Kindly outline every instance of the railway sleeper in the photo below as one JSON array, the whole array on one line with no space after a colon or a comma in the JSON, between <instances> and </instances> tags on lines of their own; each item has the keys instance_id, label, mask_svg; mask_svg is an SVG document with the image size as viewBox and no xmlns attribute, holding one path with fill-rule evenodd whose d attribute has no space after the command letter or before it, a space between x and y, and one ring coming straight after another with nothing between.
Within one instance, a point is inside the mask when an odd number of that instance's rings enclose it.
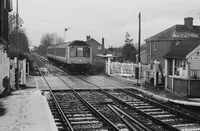
<instances>
[{"instance_id":1,"label":"railway sleeper","mask_svg":"<svg viewBox=\"0 0 200 131\"><path fill-rule=\"evenodd\" d=\"M148 109L155 108L155 106L147 105L149 106L137 106L134 108L141 109Z\"/></svg>"},{"instance_id":2,"label":"railway sleeper","mask_svg":"<svg viewBox=\"0 0 200 131\"><path fill-rule=\"evenodd\" d=\"M175 127L179 127L192 126L199 126L199 124L195 123L185 123L183 124L175 124L171 126Z\"/></svg>"},{"instance_id":3,"label":"railway sleeper","mask_svg":"<svg viewBox=\"0 0 200 131\"><path fill-rule=\"evenodd\" d=\"M72 111L64 111L64 112L66 115L71 114L89 114L91 112L89 110L85 111L81 110L78 111L76 110Z\"/></svg>"},{"instance_id":4,"label":"railway sleeper","mask_svg":"<svg viewBox=\"0 0 200 131\"><path fill-rule=\"evenodd\" d=\"M150 115L156 118L164 119L172 117L175 117L175 115L171 114L161 114L157 115Z\"/></svg>"},{"instance_id":5,"label":"railway sleeper","mask_svg":"<svg viewBox=\"0 0 200 131\"><path fill-rule=\"evenodd\" d=\"M71 121L77 121L90 120L95 120L97 118L93 117L69 117L68 119Z\"/></svg>"},{"instance_id":6,"label":"railway sleeper","mask_svg":"<svg viewBox=\"0 0 200 131\"><path fill-rule=\"evenodd\" d=\"M171 124L179 122L185 120L182 118L174 118L176 119L172 118L168 118L170 119L164 119L160 120L163 122L167 122L165 123Z\"/></svg>"},{"instance_id":7,"label":"railway sleeper","mask_svg":"<svg viewBox=\"0 0 200 131\"><path fill-rule=\"evenodd\" d=\"M169 112L163 111L162 112L158 111L159 112L148 112L145 114L152 115L164 115L169 114Z\"/></svg>"},{"instance_id":8,"label":"railway sleeper","mask_svg":"<svg viewBox=\"0 0 200 131\"><path fill-rule=\"evenodd\" d=\"M91 121L88 120L84 121L74 121L70 123L73 125L78 125L81 124L79 125L84 124L92 124L101 123L101 122L97 120L93 120Z\"/></svg>"},{"instance_id":9,"label":"railway sleeper","mask_svg":"<svg viewBox=\"0 0 200 131\"><path fill-rule=\"evenodd\" d=\"M142 109L140 110L146 113L149 112L158 112L158 111L162 112L163 110L159 108L151 108L149 109Z\"/></svg>"},{"instance_id":10,"label":"railway sleeper","mask_svg":"<svg viewBox=\"0 0 200 131\"><path fill-rule=\"evenodd\" d=\"M136 104L132 103L131 106L151 106L147 103L134 103Z\"/></svg>"},{"instance_id":11,"label":"railway sleeper","mask_svg":"<svg viewBox=\"0 0 200 131\"><path fill-rule=\"evenodd\" d=\"M93 124L81 125L77 125L73 126L74 131L75 130L79 130L84 131L82 130L90 131L94 131L92 130L99 131L107 131L109 130L104 127L103 126L101 123L95 123L97 124Z\"/></svg>"},{"instance_id":12,"label":"railway sleeper","mask_svg":"<svg viewBox=\"0 0 200 131\"><path fill-rule=\"evenodd\" d=\"M88 113L84 114L68 114L67 117L85 117L94 116L92 114Z\"/></svg>"},{"instance_id":13,"label":"railway sleeper","mask_svg":"<svg viewBox=\"0 0 200 131\"><path fill-rule=\"evenodd\" d=\"M180 127L182 128L177 128L180 129L182 131L200 131L200 127Z\"/></svg>"}]
</instances>

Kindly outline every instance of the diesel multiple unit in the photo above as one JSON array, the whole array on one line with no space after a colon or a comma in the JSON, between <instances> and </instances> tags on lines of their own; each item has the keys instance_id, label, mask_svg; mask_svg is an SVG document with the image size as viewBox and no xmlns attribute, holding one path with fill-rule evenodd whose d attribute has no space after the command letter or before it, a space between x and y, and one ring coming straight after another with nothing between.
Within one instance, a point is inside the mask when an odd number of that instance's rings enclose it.
<instances>
[{"instance_id":1,"label":"diesel multiple unit","mask_svg":"<svg viewBox=\"0 0 200 131\"><path fill-rule=\"evenodd\" d=\"M47 49L47 58L51 61L55 62L58 64L64 65L71 73L73 71L82 72L88 71L86 70L91 66L92 62L92 50L91 46L86 43L87 42L82 41L79 41L77 40L70 43L66 43L49 46Z\"/></svg>"}]
</instances>

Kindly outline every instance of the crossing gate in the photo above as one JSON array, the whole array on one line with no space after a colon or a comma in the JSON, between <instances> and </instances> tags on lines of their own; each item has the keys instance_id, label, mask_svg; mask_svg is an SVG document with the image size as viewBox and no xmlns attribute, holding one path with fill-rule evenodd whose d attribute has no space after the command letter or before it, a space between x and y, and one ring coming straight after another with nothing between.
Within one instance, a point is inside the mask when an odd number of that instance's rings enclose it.
<instances>
[{"instance_id":1,"label":"crossing gate","mask_svg":"<svg viewBox=\"0 0 200 131\"><path fill-rule=\"evenodd\" d=\"M108 73L109 68L110 70L110 75L126 76L129 77L135 77L135 68L138 67L138 64L134 63L126 63L114 62L110 62L110 68L107 66L109 65L107 61L106 63L106 73ZM144 76L145 71L149 70L149 66L147 65L141 65L140 70L140 78L143 78Z\"/></svg>"}]
</instances>

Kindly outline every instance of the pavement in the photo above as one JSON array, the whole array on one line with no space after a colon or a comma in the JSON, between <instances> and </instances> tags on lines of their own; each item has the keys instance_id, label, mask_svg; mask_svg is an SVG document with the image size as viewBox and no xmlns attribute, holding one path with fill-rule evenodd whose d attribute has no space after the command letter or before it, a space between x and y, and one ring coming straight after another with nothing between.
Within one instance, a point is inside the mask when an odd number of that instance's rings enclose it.
<instances>
[{"instance_id":1,"label":"pavement","mask_svg":"<svg viewBox=\"0 0 200 131\"><path fill-rule=\"evenodd\" d=\"M182 105L187 106L200 107L200 98L190 98L181 96L171 91L162 89L163 90L158 90L151 84L143 84L143 83L139 81L137 83L137 80L135 79L129 79L117 76L112 75L110 76L114 77L128 81L133 82L135 86L131 88L135 88L133 89L137 90L143 94L149 97L157 100L163 102L169 102ZM136 84L138 83L138 85Z\"/></svg>"},{"instance_id":2,"label":"pavement","mask_svg":"<svg viewBox=\"0 0 200 131\"><path fill-rule=\"evenodd\" d=\"M35 82L33 77L28 77L26 87L22 88L19 90L15 90L11 92L11 95L4 97L0 99L0 131L57 131L57 128L52 114L50 110L46 99L45 96L41 95L41 91L36 87Z\"/></svg>"}]
</instances>

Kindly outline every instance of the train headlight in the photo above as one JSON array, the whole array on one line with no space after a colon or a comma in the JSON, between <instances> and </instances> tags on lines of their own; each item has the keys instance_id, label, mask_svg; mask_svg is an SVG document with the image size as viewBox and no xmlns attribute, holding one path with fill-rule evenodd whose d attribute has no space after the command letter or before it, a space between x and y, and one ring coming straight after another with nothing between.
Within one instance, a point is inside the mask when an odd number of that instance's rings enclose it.
<instances>
[{"instance_id":1,"label":"train headlight","mask_svg":"<svg viewBox=\"0 0 200 131\"><path fill-rule=\"evenodd\" d=\"M83 60L79 60L80 64L82 61Z\"/></svg>"}]
</instances>

